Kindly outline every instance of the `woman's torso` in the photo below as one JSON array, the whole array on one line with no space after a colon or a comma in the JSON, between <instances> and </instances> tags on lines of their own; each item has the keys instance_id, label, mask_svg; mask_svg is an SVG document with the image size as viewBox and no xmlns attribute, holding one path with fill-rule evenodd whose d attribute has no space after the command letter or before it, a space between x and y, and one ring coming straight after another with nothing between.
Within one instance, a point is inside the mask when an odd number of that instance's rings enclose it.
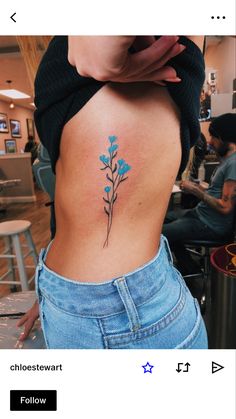
<instances>
[{"instance_id":1,"label":"woman's torso","mask_svg":"<svg viewBox=\"0 0 236 419\"><path fill-rule=\"evenodd\" d=\"M163 222L172 189L178 170L181 158L179 118L178 112L166 89L151 83L119 84L109 83L99 90L87 103L65 126L62 133L59 158L56 167L56 181L55 206L57 229L55 238L48 254L46 264L54 271L66 277L80 281L99 282L119 276L136 268L151 259L157 251ZM114 163L123 158L131 168L127 173L128 179L120 184L117 190L117 198L113 207L112 225L108 240L108 246L103 247L106 239L108 216L103 209L107 204L102 197L107 198L104 188L112 183L105 177L109 170L101 170L104 166L99 156L108 156L109 136L116 136L117 154Z\"/></svg>"}]
</instances>

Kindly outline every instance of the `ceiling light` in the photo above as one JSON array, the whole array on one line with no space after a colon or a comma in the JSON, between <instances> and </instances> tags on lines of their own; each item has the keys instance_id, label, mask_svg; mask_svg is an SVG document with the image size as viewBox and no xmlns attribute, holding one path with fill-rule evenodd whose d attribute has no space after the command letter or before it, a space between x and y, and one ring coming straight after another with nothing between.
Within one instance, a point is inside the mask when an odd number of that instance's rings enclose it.
<instances>
[{"instance_id":1,"label":"ceiling light","mask_svg":"<svg viewBox=\"0 0 236 419\"><path fill-rule=\"evenodd\" d=\"M8 97L12 99L23 99L30 98L30 96L24 93L14 89L3 89L5 90L0 90L0 94L4 96Z\"/></svg>"},{"instance_id":2,"label":"ceiling light","mask_svg":"<svg viewBox=\"0 0 236 419\"><path fill-rule=\"evenodd\" d=\"M14 109L15 107L14 103L12 101L9 106L10 109Z\"/></svg>"}]
</instances>

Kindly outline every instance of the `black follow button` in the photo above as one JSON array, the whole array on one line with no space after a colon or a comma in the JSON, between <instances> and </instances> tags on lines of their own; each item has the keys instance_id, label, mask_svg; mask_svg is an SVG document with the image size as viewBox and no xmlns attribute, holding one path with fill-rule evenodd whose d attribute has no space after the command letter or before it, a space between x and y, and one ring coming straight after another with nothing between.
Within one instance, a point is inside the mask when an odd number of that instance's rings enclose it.
<instances>
[{"instance_id":1,"label":"black follow button","mask_svg":"<svg viewBox=\"0 0 236 419\"><path fill-rule=\"evenodd\" d=\"M10 410L13 411L57 411L57 390L10 390Z\"/></svg>"}]
</instances>

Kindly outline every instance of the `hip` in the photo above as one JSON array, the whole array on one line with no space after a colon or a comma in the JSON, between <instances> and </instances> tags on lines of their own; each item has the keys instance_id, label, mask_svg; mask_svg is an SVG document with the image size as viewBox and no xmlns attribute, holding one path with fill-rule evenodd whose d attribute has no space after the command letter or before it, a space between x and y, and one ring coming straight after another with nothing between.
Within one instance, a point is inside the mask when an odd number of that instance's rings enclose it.
<instances>
[{"instance_id":1,"label":"hip","mask_svg":"<svg viewBox=\"0 0 236 419\"><path fill-rule=\"evenodd\" d=\"M132 349L157 348L161 349L182 348L207 348L206 332L197 302L191 296L180 274L173 266L167 240L162 236L158 254L148 263L120 277L98 284L74 281L56 274L47 268L43 261L45 251L41 252L41 257L37 270L37 290L40 307L41 319L47 348Z\"/></svg>"}]
</instances>

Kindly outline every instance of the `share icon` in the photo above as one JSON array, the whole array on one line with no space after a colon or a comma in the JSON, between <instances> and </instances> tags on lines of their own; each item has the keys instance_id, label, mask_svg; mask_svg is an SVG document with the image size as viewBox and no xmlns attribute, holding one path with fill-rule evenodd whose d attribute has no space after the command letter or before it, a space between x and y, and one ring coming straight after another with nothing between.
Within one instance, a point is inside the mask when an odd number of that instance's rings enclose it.
<instances>
[{"instance_id":1,"label":"share icon","mask_svg":"<svg viewBox=\"0 0 236 419\"><path fill-rule=\"evenodd\" d=\"M212 362L212 374L217 372L224 368L225 367L213 361Z\"/></svg>"}]
</instances>

